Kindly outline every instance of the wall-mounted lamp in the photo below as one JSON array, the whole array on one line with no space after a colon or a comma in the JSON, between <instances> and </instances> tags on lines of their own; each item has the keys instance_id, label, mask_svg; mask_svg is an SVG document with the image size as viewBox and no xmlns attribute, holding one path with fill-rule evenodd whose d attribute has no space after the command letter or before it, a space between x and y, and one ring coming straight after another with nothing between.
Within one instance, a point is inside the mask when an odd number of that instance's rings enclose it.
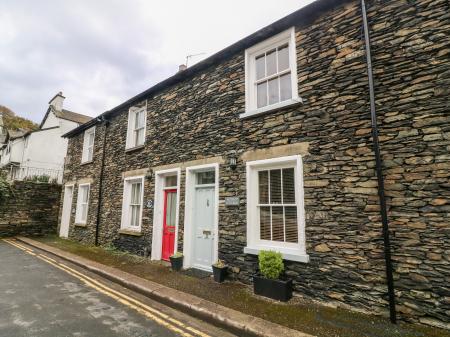
<instances>
[{"instance_id":1,"label":"wall-mounted lamp","mask_svg":"<svg viewBox=\"0 0 450 337\"><path fill-rule=\"evenodd\" d=\"M153 177L153 170L150 169L145 176L145 177L148 181L152 181Z\"/></svg>"},{"instance_id":2,"label":"wall-mounted lamp","mask_svg":"<svg viewBox=\"0 0 450 337\"><path fill-rule=\"evenodd\" d=\"M229 165L232 170L235 170L237 166L237 159L234 155L229 157Z\"/></svg>"}]
</instances>

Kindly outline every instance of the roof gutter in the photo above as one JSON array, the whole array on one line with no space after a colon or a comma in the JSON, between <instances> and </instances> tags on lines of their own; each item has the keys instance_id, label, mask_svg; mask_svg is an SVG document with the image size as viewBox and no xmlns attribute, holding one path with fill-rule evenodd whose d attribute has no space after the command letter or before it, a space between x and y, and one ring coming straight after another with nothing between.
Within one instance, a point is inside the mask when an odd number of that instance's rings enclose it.
<instances>
[{"instance_id":1,"label":"roof gutter","mask_svg":"<svg viewBox=\"0 0 450 337\"><path fill-rule=\"evenodd\" d=\"M387 284L389 301L390 321L395 324L396 322L395 295L393 276L393 270L391 258L391 252L388 220L384 184L382 164L378 135L377 116L375 102L375 98L373 76L371 55L370 38L365 1L361 0L362 17L364 28L364 32L366 55L367 68L369 85L370 107L372 130L373 145L376 163L376 168L378 183L378 193L380 205L380 211L382 222L385 260Z\"/></svg>"}]
</instances>

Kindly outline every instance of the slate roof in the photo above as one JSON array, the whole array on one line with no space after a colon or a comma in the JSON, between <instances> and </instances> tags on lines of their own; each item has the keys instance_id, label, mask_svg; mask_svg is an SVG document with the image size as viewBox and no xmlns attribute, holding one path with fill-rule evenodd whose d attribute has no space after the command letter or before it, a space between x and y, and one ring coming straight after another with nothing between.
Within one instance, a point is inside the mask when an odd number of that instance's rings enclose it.
<instances>
[{"instance_id":1,"label":"slate roof","mask_svg":"<svg viewBox=\"0 0 450 337\"><path fill-rule=\"evenodd\" d=\"M63 111L54 111L55 115L60 118L63 119L75 122L80 124L84 124L92 119L92 117L81 114L71 111L64 109L61 110Z\"/></svg>"},{"instance_id":2,"label":"slate roof","mask_svg":"<svg viewBox=\"0 0 450 337\"><path fill-rule=\"evenodd\" d=\"M293 26L307 27L317 18L328 11L353 0L317 0L312 3L273 23L244 38L200 62L160 82L146 90L113 108L101 114L96 118L91 119L90 121L64 134L63 137L72 137L100 122L105 118L120 112L122 109L130 107L138 102L180 82L191 78L201 71L209 67L220 63L237 53Z\"/></svg>"}]
</instances>

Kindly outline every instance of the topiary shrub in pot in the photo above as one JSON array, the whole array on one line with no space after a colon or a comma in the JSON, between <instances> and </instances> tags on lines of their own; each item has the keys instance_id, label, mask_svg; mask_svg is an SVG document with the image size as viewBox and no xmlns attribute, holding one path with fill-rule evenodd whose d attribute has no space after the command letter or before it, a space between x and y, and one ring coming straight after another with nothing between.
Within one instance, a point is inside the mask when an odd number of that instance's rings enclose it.
<instances>
[{"instance_id":1,"label":"topiary shrub in pot","mask_svg":"<svg viewBox=\"0 0 450 337\"><path fill-rule=\"evenodd\" d=\"M270 251L260 251L258 256L259 266L259 274L254 275L253 279L254 283L254 292L255 294L281 301L288 301L292 296L292 279L283 279L282 274L284 270L284 265L281 253Z\"/></svg>"},{"instance_id":2,"label":"topiary shrub in pot","mask_svg":"<svg viewBox=\"0 0 450 337\"><path fill-rule=\"evenodd\" d=\"M180 252L176 252L176 253L171 256L170 255L171 266L172 270L176 271L180 271L182 269L183 263L183 254Z\"/></svg>"}]
</instances>

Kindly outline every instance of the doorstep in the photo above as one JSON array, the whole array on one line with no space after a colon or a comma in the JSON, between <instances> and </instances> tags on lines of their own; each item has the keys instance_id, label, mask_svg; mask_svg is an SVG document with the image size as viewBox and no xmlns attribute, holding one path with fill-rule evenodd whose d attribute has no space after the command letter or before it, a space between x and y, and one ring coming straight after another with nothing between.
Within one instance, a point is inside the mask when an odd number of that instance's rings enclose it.
<instances>
[{"instance_id":1,"label":"doorstep","mask_svg":"<svg viewBox=\"0 0 450 337\"><path fill-rule=\"evenodd\" d=\"M288 328L278 324L234 310L200 298L133 275L112 267L107 266L100 263L89 260L79 256L25 237L17 237L16 239L22 242L57 256L128 288L174 308L183 310L185 312L228 330L241 336L276 337L313 337L312 335Z\"/></svg>"}]
</instances>

